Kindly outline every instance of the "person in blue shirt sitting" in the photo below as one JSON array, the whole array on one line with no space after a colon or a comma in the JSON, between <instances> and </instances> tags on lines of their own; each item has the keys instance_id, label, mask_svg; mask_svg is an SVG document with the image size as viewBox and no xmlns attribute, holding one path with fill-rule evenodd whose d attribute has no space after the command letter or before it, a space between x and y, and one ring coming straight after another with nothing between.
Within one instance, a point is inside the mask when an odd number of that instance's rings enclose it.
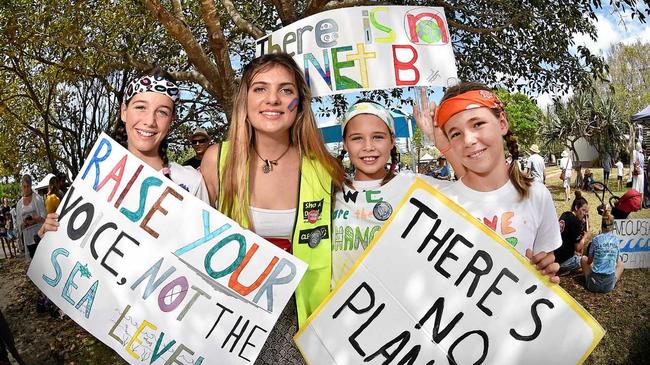
<instances>
[{"instance_id":1,"label":"person in blue shirt sitting","mask_svg":"<svg viewBox=\"0 0 650 365\"><path fill-rule=\"evenodd\" d=\"M590 169L586 169L583 180L583 185L582 189L588 191L595 192L594 185L595 180L594 180L592 171Z\"/></svg>"},{"instance_id":2,"label":"person in blue shirt sitting","mask_svg":"<svg viewBox=\"0 0 650 365\"><path fill-rule=\"evenodd\" d=\"M437 162L437 166L434 167L431 174L432 177L442 180L450 180L450 170L449 166L446 161L446 157L445 156L441 154L438 159Z\"/></svg>"},{"instance_id":3,"label":"person in blue shirt sitting","mask_svg":"<svg viewBox=\"0 0 650 365\"><path fill-rule=\"evenodd\" d=\"M592 292L602 293L606 293L614 289L616 283L620 278L623 272L623 263L619 256L619 239L614 232L614 218L610 213L608 209L603 212L602 227L602 233L593 238L588 251L588 256L583 256L581 260L581 265L585 278L585 283L586 289Z\"/></svg>"}]
</instances>

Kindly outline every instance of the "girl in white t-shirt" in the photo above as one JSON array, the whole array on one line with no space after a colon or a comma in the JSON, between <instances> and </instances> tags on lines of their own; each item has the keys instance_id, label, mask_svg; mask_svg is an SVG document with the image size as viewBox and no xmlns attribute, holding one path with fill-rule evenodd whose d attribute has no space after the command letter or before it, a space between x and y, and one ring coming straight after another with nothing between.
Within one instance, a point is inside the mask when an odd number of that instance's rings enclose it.
<instances>
[{"instance_id":1,"label":"girl in white t-shirt","mask_svg":"<svg viewBox=\"0 0 650 365\"><path fill-rule=\"evenodd\" d=\"M428 176L407 171L395 173L397 162L397 151L395 145L394 121L389 111L378 103L362 101L357 103L349 108L342 124L344 148L339 157L341 161L347 152L355 171L353 178L345 183L341 190L337 192L333 218L332 267L332 287L342 278L351 267L391 215L416 177L420 177L439 189L451 182L435 179ZM386 170L386 165L390 160L390 167Z\"/></svg>"},{"instance_id":2,"label":"girl in white t-shirt","mask_svg":"<svg viewBox=\"0 0 650 365\"><path fill-rule=\"evenodd\" d=\"M556 274L560 266L554 262L553 252L562 243L555 210L551 195L544 185L522 174L515 163L507 164L504 152L504 139L513 161L517 161L519 154L516 140L509 128L503 105L494 93L484 85L476 83L462 83L447 90L435 115L436 124L449 140L451 153L446 156L454 155L465 168L465 173L460 180L441 191L499 234L521 254L526 256L545 275L555 282L560 282ZM422 129L432 131L433 126ZM435 104L430 108L435 111Z\"/></svg>"}]
</instances>

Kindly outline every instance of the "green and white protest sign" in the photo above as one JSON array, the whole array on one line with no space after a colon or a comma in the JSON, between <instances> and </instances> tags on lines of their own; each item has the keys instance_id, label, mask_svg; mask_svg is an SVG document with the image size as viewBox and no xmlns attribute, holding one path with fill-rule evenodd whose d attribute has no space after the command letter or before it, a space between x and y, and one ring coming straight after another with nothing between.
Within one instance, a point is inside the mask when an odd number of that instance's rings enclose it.
<instances>
[{"instance_id":1,"label":"green and white protest sign","mask_svg":"<svg viewBox=\"0 0 650 365\"><path fill-rule=\"evenodd\" d=\"M497 234L425 182L419 178L412 186L396 211L349 273L310 318L295 337L295 341L309 364L541 364L574 364L583 362L604 335L603 329L582 307L557 285L552 284Z\"/></svg>"},{"instance_id":2,"label":"green and white protest sign","mask_svg":"<svg viewBox=\"0 0 650 365\"><path fill-rule=\"evenodd\" d=\"M46 234L28 271L29 278L66 314L132 364L245 364L254 362L267 337L306 269L306 264L249 231L245 230L144 163L103 133L59 207L59 230Z\"/></svg>"},{"instance_id":3,"label":"green and white protest sign","mask_svg":"<svg viewBox=\"0 0 650 365\"><path fill-rule=\"evenodd\" d=\"M299 20L256 41L256 56L276 52L289 52L303 70L314 97L348 92L410 86L448 86L456 81L457 73L451 40L443 7L392 6L359 6L327 11Z\"/></svg>"}]
</instances>

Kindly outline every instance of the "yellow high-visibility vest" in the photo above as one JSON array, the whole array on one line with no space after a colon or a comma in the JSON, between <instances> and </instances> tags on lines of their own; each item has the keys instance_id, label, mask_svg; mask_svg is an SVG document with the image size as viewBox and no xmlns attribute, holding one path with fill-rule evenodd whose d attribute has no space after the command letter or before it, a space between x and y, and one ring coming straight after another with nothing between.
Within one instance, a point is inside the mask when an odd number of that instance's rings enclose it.
<instances>
[{"instance_id":1,"label":"yellow high-visibility vest","mask_svg":"<svg viewBox=\"0 0 650 365\"><path fill-rule=\"evenodd\" d=\"M332 185L331 176L318 160L302 155L301 162L298 197L298 203L291 242L293 255L307 263L308 268L297 288L295 294L299 326L301 326L327 295L330 290L332 263L331 257L332 225L331 217L332 207ZM229 142L222 142L220 156L220 181L222 181L223 173L229 148ZM249 229L248 215L243 217L232 217L243 227ZM223 193L220 190L218 206L220 209ZM248 196L248 179L246 183Z\"/></svg>"}]
</instances>

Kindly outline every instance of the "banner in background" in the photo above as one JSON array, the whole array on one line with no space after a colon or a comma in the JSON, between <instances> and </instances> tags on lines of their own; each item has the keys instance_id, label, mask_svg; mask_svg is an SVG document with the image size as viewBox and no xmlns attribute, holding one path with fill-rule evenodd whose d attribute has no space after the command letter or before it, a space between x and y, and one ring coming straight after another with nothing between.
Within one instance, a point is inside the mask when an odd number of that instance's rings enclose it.
<instances>
[{"instance_id":1,"label":"banner in background","mask_svg":"<svg viewBox=\"0 0 650 365\"><path fill-rule=\"evenodd\" d=\"M322 12L297 21L256 41L256 56L276 52L288 52L303 70L314 97L357 91L413 86L448 86L456 82L457 72L449 31L443 7L386 6L360 6L344 8Z\"/></svg>"}]
</instances>

